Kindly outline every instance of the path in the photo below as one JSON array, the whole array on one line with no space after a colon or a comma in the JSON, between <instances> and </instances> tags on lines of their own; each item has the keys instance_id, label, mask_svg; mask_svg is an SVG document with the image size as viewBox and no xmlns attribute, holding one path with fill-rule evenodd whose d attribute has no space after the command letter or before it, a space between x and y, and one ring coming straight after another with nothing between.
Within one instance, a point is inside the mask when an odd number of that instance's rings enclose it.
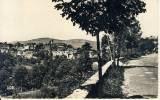
<instances>
[{"instance_id":1,"label":"path","mask_svg":"<svg viewBox=\"0 0 160 100\"><path fill-rule=\"evenodd\" d=\"M140 57L140 58L133 60L128 61L126 65L127 67L125 68L124 77L125 80L124 81L123 92L128 96L140 95L146 98L156 97L158 93L158 54L151 54L149 55Z\"/></svg>"}]
</instances>

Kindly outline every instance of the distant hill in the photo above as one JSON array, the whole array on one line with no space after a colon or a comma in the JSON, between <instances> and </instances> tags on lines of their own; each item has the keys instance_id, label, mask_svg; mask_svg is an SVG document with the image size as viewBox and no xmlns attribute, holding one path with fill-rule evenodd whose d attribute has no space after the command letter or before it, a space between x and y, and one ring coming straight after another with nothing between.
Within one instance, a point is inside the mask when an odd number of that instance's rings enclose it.
<instances>
[{"instance_id":1,"label":"distant hill","mask_svg":"<svg viewBox=\"0 0 160 100\"><path fill-rule=\"evenodd\" d=\"M48 38L36 38L38 39L34 39L25 41L17 41L24 44L31 43L42 43L46 44L47 43L51 40L54 40L55 43L63 43L70 44L75 48L81 47L85 42L86 42L90 43L94 50L95 48L96 50L96 43L97 42L83 39L77 39L63 40Z\"/></svg>"},{"instance_id":2,"label":"distant hill","mask_svg":"<svg viewBox=\"0 0 160 100\"><path fill-rule=\"evenodd\" d=\"M25 41L17 41L24 44L31 43L41 43L45 44L49 42L49 41L53 39L51 38L36 38L38 39L33 39ZM62 40L54 39L53 40L57 43L58 42L59 43L60 42L61 44Z\"/></svg>"}]
</instances>

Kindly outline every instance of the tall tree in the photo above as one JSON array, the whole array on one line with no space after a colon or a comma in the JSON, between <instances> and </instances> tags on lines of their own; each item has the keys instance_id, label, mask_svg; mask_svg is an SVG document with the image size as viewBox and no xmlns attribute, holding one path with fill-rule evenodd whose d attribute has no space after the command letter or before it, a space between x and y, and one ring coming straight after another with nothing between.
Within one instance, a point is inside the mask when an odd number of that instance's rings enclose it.
<instances>
[{"instance_id":1,"label":"tall tree","mask_svg":"<svg viewBox=\"0 0 160 100\"><path fill-rule=\"evenodd\" d=\"M86 71L90 69L91 67L92 62L90 57L90 53L92 46L91 47L90 43L87 42L81 46L80 52L79 65L83 71Z\"/></svg>"},{"instance_id":2,"label":"tall tree","mask_svg":"<svg viewBox=\"0 0 160 100\"><path fill-rule=\"evenodd\" d=\"M125 37L123 37L123 40L126 40L124 41L123 42L126 47L128 53L128 49L131 49L131 55L132 53L132 48L138 48L138 43L140 39L142 34L140 26L139 21L135 20L134 24L130 27L131 28L126 29L125 33L126 33Z\"/></svg>"},{"instance_id":3,"label":"tall tree","mask_svg":"<svg viewBox=\"0 0 160 100\"><path fill-rule=\"evenodd\" d=\"M20 87L22 93L23 89L24 88L26 87L26 83L27 83L26 77L28 73L27 69L25 67L21 66L19 68L15 69L14 76L14 81L16 86L19 87Z\"/></svg>"},{"instance_id":4,"label":"tall tree","mask_svg":"<svg viewBox=\"0 0 160 100\"><path fill-rule=\"evenodd\" d=\"M102 77L101 58L100 52L101 52L100 48L99 33L103 31L110 34L113 34L115 38L121 34L121 30L125 27L130 27L130 26L135 18L139 13L145 12L144 6L145 8L145 3L140 0L72 0L69 2L67 2L63 0L52 0L52 1L57 3L54 7L58 10L62 9L62 17L64 17L68 20L69 18L73 23L73 25L78 24L81 29L86 31L88 33L92 34L92 36L96 36L97 40L98 61L99 65L99 79L103 78Z\"/></svg>"},{"instance_id":5,"label":"tall tree","mask_svg":"<svg viewBox=\"0 0 160 100\"><path fill-rule=\"evenodd\" d=\"M142 38L140 41L139 47L141 51L143 54L148 53L153 51L153 50L156 46L157 45L153 43L155 42L151 39L147 38Z\"/></svg>"},{"instance_id":6,"label":"tall tree","mask_svg":"<svg viewBox=\"0 0 160 100\"><path fill-rule=\"evenodd\" d=\"M110 40L108 35L104 35L102 38L101 49L102 47L102 61L105 63L110 60L112 59L112 57L111 46L109 45L111 45Z\"/></svg>"},{"instance_id":7,"label":"tall tree","mask_svg":"<svg viewBox=\"0 0 160 100\"><path fill-rule=\"evenodd\" d=\"M50 40L48 44L49 46L49 51L50 59L54 58L53 57L53 52L52 54L53 47L52 47L54 43L54 40Z\"/></svg>"},{"instance_id":8,"label":"tall tree","mask_svg":"<svg viewBox=\"0 0 160 100\"><path fill-rule=\"evenodd\" d=\"M37 52L42 49L44 49L44 44L42 43L38 43L37 45L36 43L35 51Z\"/></svg>"},{"instance_id":9,"label":"tall tree","mask_svg":"<svg viewBox=\"0 0 160 100\"><path fill-rule=\"evenodd\" d=\"M73 49L73 46L70 44L68 44L67 47L67 49Z\"/></svg>"}]
</instances>

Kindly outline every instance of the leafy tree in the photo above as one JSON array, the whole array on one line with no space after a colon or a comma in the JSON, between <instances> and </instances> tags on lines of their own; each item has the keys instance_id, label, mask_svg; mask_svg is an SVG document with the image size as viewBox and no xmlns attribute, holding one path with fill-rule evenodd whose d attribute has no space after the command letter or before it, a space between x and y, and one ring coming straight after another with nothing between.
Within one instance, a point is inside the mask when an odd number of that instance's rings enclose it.
<instances>
[{"instance_id":1,"label":"leafy tree","mask_svg":"<svg viewBox=\"0 0 160 100\"><path fill-rule=\"evenodd\" d=\"M148 38L143 39L143 37L140 41L139 47L142 52L143 54L144 52L144 54L148 52L152 52L153 50L156 46L153 41L154 40L152 40Z\"/></svg>"},{"instance_id":2,"label":"leafy tree","mask_svg":"<svg viewBox=\"0 0 160 100\"><path fill-rule=\"evenodd\" d=\"M27 43L28 47L29 45L29 50L34 50L34 49L36 45L36 43Z\"/></svg>"},{"instance_id":3,"label":"leafy tree","mask_svg":"<svg viewBox=\"0 0 160 100\"><path fill-rule=\"evenodd\" d=\"M47 64L47 72L43 81L43 84L52 85L56 84L54 82L54 81L57 76L58 76L62 77L59 75L59 72L61 72L61 70L63 73L62 69L63 71L63 68L62 66L64 66L60 63L68 61L65 56L56 56L54 60L50 59ZM67 64L66 68L68 66ZM61 67L60 65L61 64ZM64 69L65 70L65 67Z\"/></svg>"},{"instance_id":4,"label":"leafy tree","mask_svg":"<svg viewBox=\"0 0 160 100\"><path fill-rule=\"evenodd\" d=\"M27 69L25 67L21 66L19 66L19 67L15 69L14 76L14 82L16 86L16 87L20 87L22 93L23 89L27 86L26 82L27 83L26 77L28 73Z\"/></svg>"},{"instance_id":5,"label":"leafy tree","mask_svg":"<svg viewBox=\"0 0 160 100\"><path fill-rule=\"evenodd\" d=\"M37 59L33 58L29 59L28 58L28 62L31 64L36 64L38 62Z\"/></svg>"},{"instance_id":6,"label":"leafy tree","mask_svg":"<svg viewBox=\"0 0 160 100\"><path fill-rule=\"evenodd\" d=\"M40 89L41 93L41 97L44 98L55 98L57 95L57 89L54 87L49 87L45 86Z\"/></svg>"},{"instance_id":7,"label":"leafy tree","mask_svg":"<svg viewBox=\"0 0 160 100\"><path fill-rule=\"evenodd\" d=\"M17 63L15 59L12 55L8 54L6 54L0 53L0 71L3 67L5 69L11 73L12 73L12 70L16 63Z\"/></svg>"},{"instance_id":8,"label":"leafy tree","mask_svg":"<svg viewBox=\"0 0 160 100\"><path fill-rule=\"evenodd\" d=\"M91 43L85 42L85 44L83 44L81 48L82 52L85 51L85 52L89 52L91 50L92 46L89 44Z\"/></svg>"},{"instance_id":9,"label":"leafy tree","mask_svg":"<svg viewBox=\"0 0 160 100\"><path fill-rule=\"evenodd\" d=\"M42 85L43 79L47 72L47 66L41 65L37 65L33 67L32 72L32 81L31 79L32 83L32 87L35 88L40 88Z\"/></svg>"},{"instance_id":10,"label":"leafy tree","mask_svg":"<svg viewBox=\"0 0 160 100\"><path fill-rule=\"evenodd\" d=\"M112 57L111 52L111 46L109 45L111 45L110 41L109 36L105 35L102 37L102 44L101 42L102 46L101 44L102 52L102 59L103 63L105 63L110 60L111 60Z\"/></svg>"},{"instance_id":11,"label":"leafy tree","mask_svg":"<svg viewBox=\"0 0 160 100\"><path fill-rule=\"evenodd\" d=\"M99 68L99 78L102 78L101 59L100 52L99 33L103 31L107 33L112 34L117 38L117 37L121 37L121 32L124 27L130 27L130 26L137 15L145 11L144 6L145 8L145 3L140 0L71 0L70 2L66 2L63 0L51 0L57 3L55 7L58 10L62 9L62 17L66 17L67 21L69 18L73 23L73 25L78 24L81 29L86 31L86 32L91 34L97 38L97 45Z\"/></svg>"},{"instance_id":12,"label":"leafy tree","mask_svg":"<svg viewBox=\"0 0 160 100\"><path fill-rule=\"evenodd\" d=\"M9 91L7 90L7 86L10 86L11 84L12 78L12 74L13 70L15 67L16 63L17 63L15 58L11 55L10 54L6 54L0 53L0 95L8 95Z\"/></svg>"},{"instance_id":13,"label":"leafy tree","mask_svg":"<svg viewBox=\"0 0 160 100\"><path fill-rule=\"evenodd\" d=\"M10 50L14 45L12 44L8 44Z\"/></svg>"},{"instance_id":14,"label":"leafy tree","mask_svg":"<svg viewBox=\"0 0 160 100\"><path fill-rule=\"evenodd\" d=\"M11 84L9 84L9 79L10 75L8 71L4 69L1 69L0 72L0 95L6 95L7 91L7 86Z\"/></svg>"},{"instance_id":15,"label":"leafy tree","mask_svg":"<svg viewBox=\"0 0 160 100\"><path fill-rule=\"evenodd\" d=\"M44 47L43 43L38 43L35 48L36 53L37 52L42 49L44 48Z\"/></svg>"},{"instance_id":16,"label":"leafy tree","mask_svg":"<svg viewBox=\"0 0 160 100\"><path fill-rule=\"evenodd\" d=\"M0 70L0 82L2 82L7 79L10 77L8 76L10 76L8 71L4 69ZM6 85L7 85L7 84L6 83Z\"/></svg>"},{"instance_id":17,"label":"leafy tree","mask_svg":"<svg viewBox=\"0 0 160 100\"><path fill-rule=\"evenodd\" d=\"M49 44L49 56L50 54L49 58L52 59L53 57L52 51L53 49L52 44L53 46L54 40L50 40L52 41L49 41L48 46Z\"/></svg>"},{"instance_id":18,"label":"leafy tree","mask_svg":"<svg viewBox=\"0 0 160 100\"><path fill-rule=\"evenodd\" d=\"M121 31L118 32L121 34L114 34L116 38L113 39L116 46L115 49L116 53L115 54L117 58L117 66L119 66L119 57L121 56L121 52L125 45L128 49L128 47L132 49L133 48L137 48L138 46L138 42L140 38L142 33L141 34L141 29L139 21L134 17L136 16L134 16L131 21L131 22L128 26L124 26Z\"/></svg>"},{"instance_id":19,"label":"leafy tree","mask_svg":"<svg viewBox=\"0 0 160 100\"><path fill-rule=\"evenodd\" d=\"M129 29L128 33L125 38L126 42L125 40L126 47L127 49L131 49L131 55L132 53L132 48L137 48L138 50L138 44L141 37L141 33L142 34L140 30L140 28L141 30L140 25L138 21L135 21L134 25Z\"/></svg>"},{"instance_id":20,"label":"leafy tree","mask_svg":"<svg viewBox=\"0 0 160 100\"><path fill-rule=\"evenodd\" d=\"M67 50L69 48L73 48L73 46L69 44L67 46Z\"/></svg>"},{"instance_id":21,"label":"leafy tree","mask_svg":"<svg viewBox=\"0 0 160 100\"><path fill-rule=\"evenodd\" d=\"M90 53L92 46L91 47L90 43L87 42L83 45L82 46L80 50L80 53L79 64L78 64L81 68L82 71L86 71L90 69L91 67L92 61L90 57Z\"/></svg>"},{"instance_id":22,"label":"leafy tree","mask_svg":"<svg viewBox=\"0 0 160 100\"><path fill-rule=\"evenodd\" d=\"M38 51L33 55L41 59L42 60L47 60L51 57L49 57L49 52L46 50L42 50Z\"/></svg>"},{"instance_id":23,"label":"leafy tree","mask_svg":"<svg viewBox=\"0 0 160 100\"><path fill-rule=\"evenodd\" d=\"M68 75L68 73L69 75L72 68L73 68L75 64L72 64L74 63L69 60L65 60L63 61L62 61L56 69L55 74L55 76L59 78L59 79L64 78L64 76Z\"/></svg>"}]
</instances>

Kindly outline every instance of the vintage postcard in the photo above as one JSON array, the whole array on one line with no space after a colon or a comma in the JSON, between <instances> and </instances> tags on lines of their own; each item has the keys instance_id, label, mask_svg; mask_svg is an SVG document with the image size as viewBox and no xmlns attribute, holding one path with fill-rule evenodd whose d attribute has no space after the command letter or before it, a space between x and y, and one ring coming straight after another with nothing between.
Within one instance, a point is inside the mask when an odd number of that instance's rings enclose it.
<instances>
[{"instance_id":1,"label":"vintage postcard","mask_svg":"<svg viewBox=\"0 0 160 100\"><path fill-rule=\"evenodd\" d=\"M0 99L39 99L41 98L46 99L158 99L158 38L158 0L0 0Z\"/></svg>"}]
</instances>

